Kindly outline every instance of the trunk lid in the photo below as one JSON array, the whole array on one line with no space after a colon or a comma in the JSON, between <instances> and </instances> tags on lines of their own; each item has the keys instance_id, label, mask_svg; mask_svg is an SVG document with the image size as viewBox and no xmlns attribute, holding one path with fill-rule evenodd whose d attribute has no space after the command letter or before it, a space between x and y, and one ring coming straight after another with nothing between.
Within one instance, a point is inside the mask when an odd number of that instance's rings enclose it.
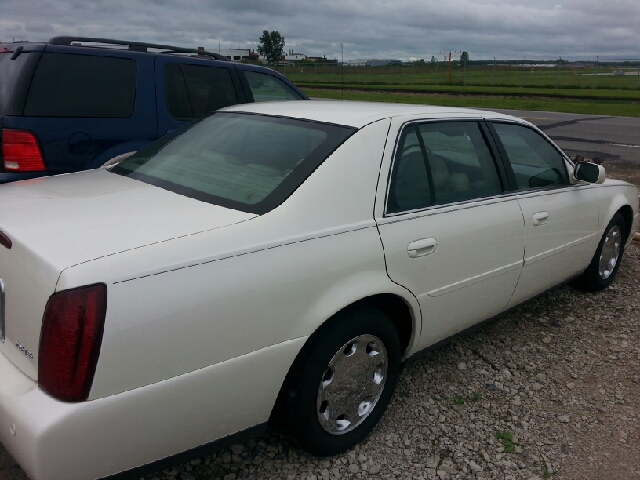
<instances>
[{"instance_id":1,"label":"trunk lid","mask_svg":"<svg viewBox=\"0 0 640 480\"><path fill-rule=\"evenodd\" d=\"M68 267L110 255L178 237L218 228L248 220L256 215L201 202L101 169L74 174L40 178L5 185L0 188L0 230L13 242L10 250L0 245L0 274L5 290L5 342L0 344L0 351L28 376L37 380L37 362L39 338L43 313L48 299L55 291L61 272Z\"/></svg>"}]
</instances>

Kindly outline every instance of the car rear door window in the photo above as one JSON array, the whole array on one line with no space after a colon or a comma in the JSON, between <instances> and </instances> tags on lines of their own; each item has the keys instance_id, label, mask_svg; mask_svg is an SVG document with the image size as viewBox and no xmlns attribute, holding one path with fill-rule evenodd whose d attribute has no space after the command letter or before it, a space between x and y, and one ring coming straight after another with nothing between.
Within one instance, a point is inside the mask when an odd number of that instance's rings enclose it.
<instances>
[{"instance_id":1,"label":"car rear door window","mask_svg":"<svg viewBox=\"0 0 640 480\"><path fill-rule=\"evenodd\" d=\"M392 213L423 208L431 205L462 201L474 198L484 197L502 193L503 188L495 160L488 145L486 137L480 125L476 122L436 122L409 126L404 130L398 146L391 182L387 212Z\"/></svg>"},{"instance_id":2,"label":"car rear door window","mask_svg":"<svg viewBox=\"0 0 640 480\"><path fill-rule=\"evenodd\" d=\"M562 186L569 184L563 155L541 135L533 129L521 125L502 123L492 123L503 147L515 176L518 190L526 190L554 186Z\"/></svg>"},{"instance_id":3,"label":"car rear door window","mask_svg":"<svg viewBox=\"0 0 640 480\"><path fill-rule=\"evenodd\" d=\"M273 76L249 70L243 71L252 93L254 102L293 100L302 100L301 96L279 79Z\"/></svg>"},{"instance_id":4,"label":"car rear door window","mask_svg":"<svg viewBox=\"0 0 640 480\"><path fill-rule=\"evenodd\" d=\"M212 112L224 107L236 104L239 102L229 69L225 68L186 64L169 63L165 67L165 77L167 97L167 107L171 116L176 119L189 120L200 118Z\"/></svg>"},{"instance_id":5,"label":"car rear door window","mask_svg":"<svg viewBox=\"0 0 640 480\"><path fill-rule=\"evenodd\" d=\"M135 60L115 57L66 54L45 52L40 60L32 81L27 98L24 111L24 116L45 117L114 118L124 118L131 117L133 113L136 93L136 65Z\"/></svg>"}]
</instances>

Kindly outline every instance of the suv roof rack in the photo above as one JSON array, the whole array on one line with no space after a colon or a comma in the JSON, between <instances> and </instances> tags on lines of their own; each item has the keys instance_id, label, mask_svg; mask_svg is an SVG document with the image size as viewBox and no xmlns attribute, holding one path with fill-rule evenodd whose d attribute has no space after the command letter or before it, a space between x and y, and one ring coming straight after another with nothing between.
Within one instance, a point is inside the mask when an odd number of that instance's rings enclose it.
<instances>
[{"instance_id":1,"label":"suv roof rack","mask_svg":"<svg viewBox=\"0 0 640 480\"><path fill-rule=\"evenodd\" d=\"M208 56L218 60L229 61L228 58L217 53L210 52L203 50L192 49L166 45L138 42L123 41L114 39L87 37L80 37L61 36L51 38L48 43L54 45L70 45L74 42L88 42L128 46L129 50L136 51L147 52L148 48L158 49L167 51L160 53L193 53L204 56Z\"/></svg>"}]
</instances>

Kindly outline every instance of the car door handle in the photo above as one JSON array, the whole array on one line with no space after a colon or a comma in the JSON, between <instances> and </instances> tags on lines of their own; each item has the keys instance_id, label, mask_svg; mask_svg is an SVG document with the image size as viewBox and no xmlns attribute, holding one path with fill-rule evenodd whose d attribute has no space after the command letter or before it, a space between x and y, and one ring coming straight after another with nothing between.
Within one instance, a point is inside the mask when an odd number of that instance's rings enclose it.
<instances>
[{"instance_id":1,"label":"car door handle","mask_svg":"<svg viewBox=\"0 0 640 480\"><path fill-rule=\"evenodd\" d=\"M422 239L411 242L408 246L408 253L409 257L414 258L428 255L435 252L437 247L437 240L434 238L425 238L427 239Z\"/></svg>"},{"instance_id":2,"label":"car door handle","mask_svg":"<svg viewBox=\"0 0 640 480\"><path fill-rule=\"evenodd\" d=\"M533 225L536 226L540 226L545 224L548 222L549 216L548 212L539 212L534 214L533 215Z\"/></svg>"}]
</instances>

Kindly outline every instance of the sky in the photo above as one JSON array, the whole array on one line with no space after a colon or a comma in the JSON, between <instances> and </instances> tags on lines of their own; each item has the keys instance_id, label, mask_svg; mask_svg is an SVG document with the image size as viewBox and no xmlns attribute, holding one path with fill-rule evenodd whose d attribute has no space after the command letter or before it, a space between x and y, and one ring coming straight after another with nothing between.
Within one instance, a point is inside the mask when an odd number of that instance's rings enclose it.
<instances>
[{"instance_id":1,"label":"sky","mask_svg":"<svg viewBox=\"0 0 640 480\"><path fill-rule=\"evenodd\" d=\"M151 0L0 0L0 41L16 40L43 41L55 36L87 36L170 44L185 47L203 46L213 52L220 48L256 48L263 30L277 30L286 40L285 49L309 55L341 59L341 42L345 60L368 58L411 60L443 57L442 51L467 51L471 59L582 59L640 59L640 0L517 0L504 2L493 0Z\"/></svg>"}]
</instances>

